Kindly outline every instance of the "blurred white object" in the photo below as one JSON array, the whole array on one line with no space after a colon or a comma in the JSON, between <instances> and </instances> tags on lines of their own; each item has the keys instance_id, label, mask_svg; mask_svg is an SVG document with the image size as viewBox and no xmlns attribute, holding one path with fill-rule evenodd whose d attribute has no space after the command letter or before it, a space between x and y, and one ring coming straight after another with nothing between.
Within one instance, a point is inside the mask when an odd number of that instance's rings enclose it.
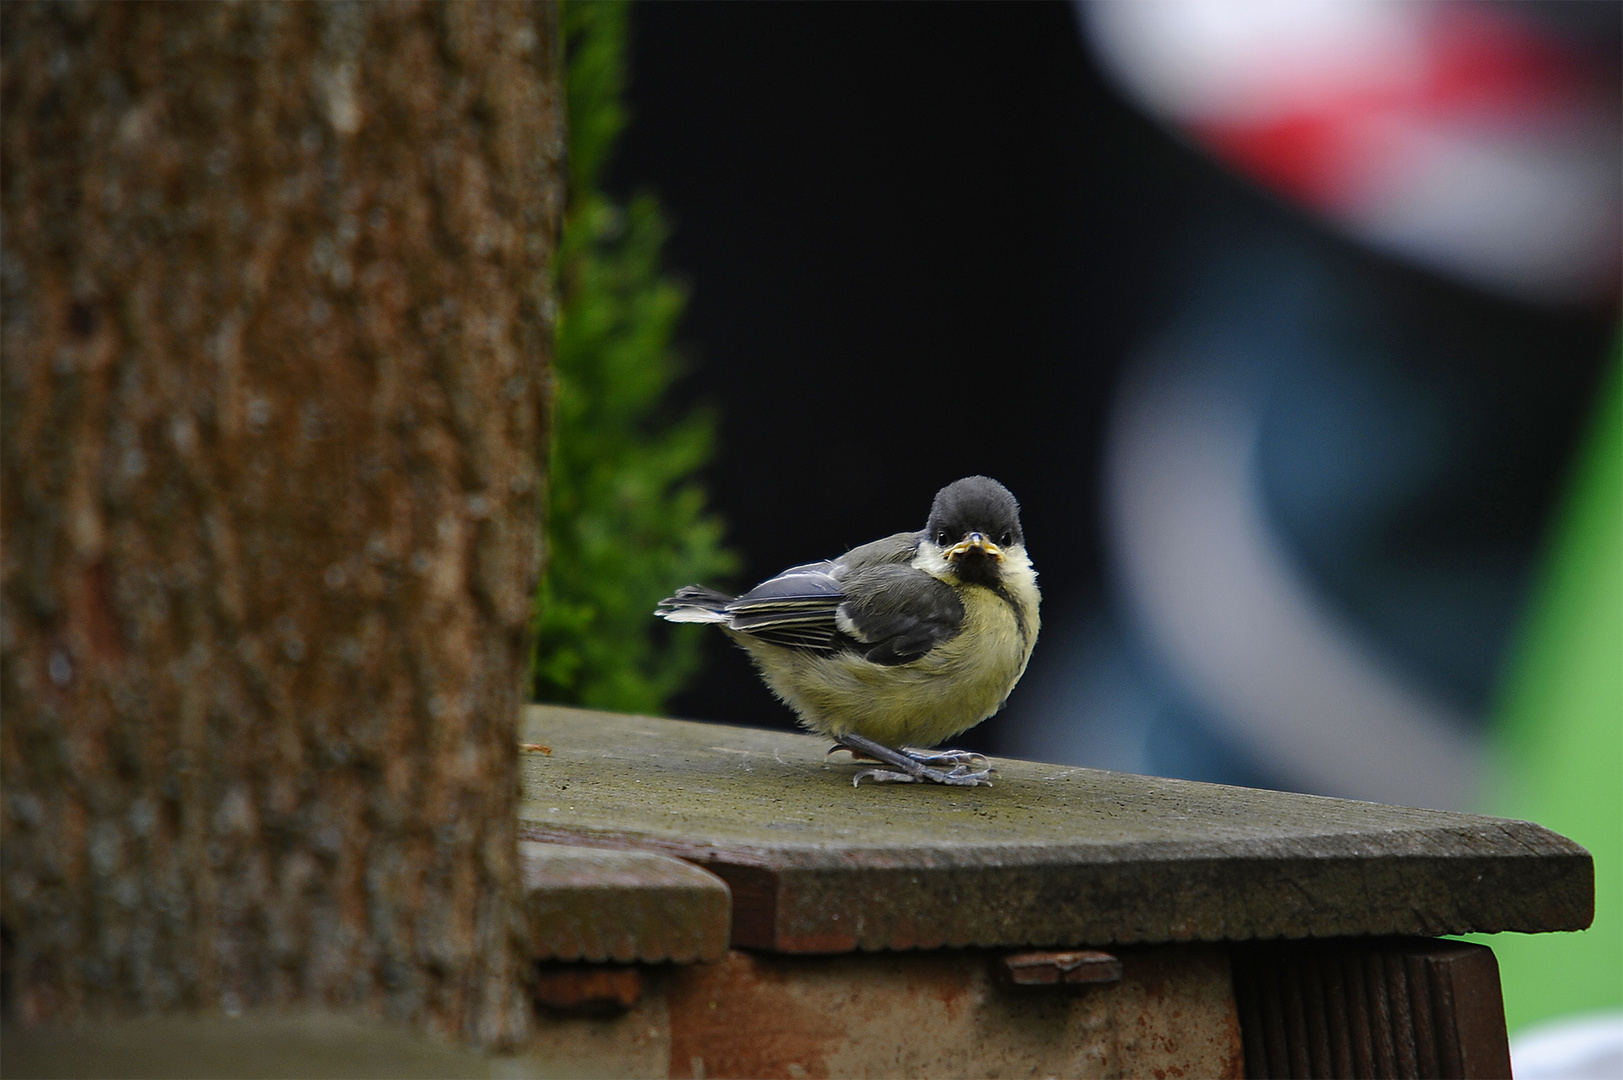
<instances>
[{"instance_id":1,"label":"blurred white object","mask_svg":"<svg viewBox=\"0 0 1623 1080\"><path fill-rule=\"evenodd\" d=\"M1512 1071L1517 1080L1615 1080L1623 1075L1623 1011L1563 1018L1522 1029L1511 1041Z\"/></svg>"},{"instance_id":2,"label":"blurred white object","mask_svg":"<svg viewBox=\"0 0 1623 1080\"><path fill-rule=\"evenodd\" d=\"M1623 191L1617 86L1587 56L1509 5L1463 2L1429 3L1371 0L1140 0L1082 5L1084 27L1102 60L1126 92L1241 172L1319 211L1368 244L1498 292L1544 302L1588 301L1614 294L1619 281Z\"/></svg>"}]
</instances>

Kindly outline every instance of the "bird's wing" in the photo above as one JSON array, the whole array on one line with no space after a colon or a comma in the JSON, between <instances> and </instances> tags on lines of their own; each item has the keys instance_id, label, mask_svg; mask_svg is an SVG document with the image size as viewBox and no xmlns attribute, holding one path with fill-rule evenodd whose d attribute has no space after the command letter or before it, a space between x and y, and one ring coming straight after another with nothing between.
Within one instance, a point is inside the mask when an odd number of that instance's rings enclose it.
<instances>
[{"instance_id":1,"label":"bird's wing","mask_svg":"<svg viewBox=\"0 0 1623 1080\"><path fill-rule=\"evenodd\" d=\"M726 624L732 630L775 644L817 650L854 647L878 663L895 664L914 659L956 631L964 613L951 588L909 565L918 548L919 533L900 533L853 549L837 560L794 566L725 604Z\"/></svg>"},{"instance_id":2,"label":"bird's wing","mask_svg":"<svg viewBox=\"0 0 1623 1080\"><path fill-rule=\"evenodd\" d=\"M731 617L728 624L731 629L776 644L818 649L833 648L836 630L835 613L845 594L834 575L836 563L826 561L793 567L762 583L729 603L725 609Z\"/></svg>"},{"instance_id":3,"label":"bird's wing","mask_svg":"<svg viewBox=\"0 0 1623 1080\"><path fill-rule=\"evenodd\" d=\"M846 580L852 575L882 565L906 565L919 549L919 533L898 533L851 549L836 559L790 567L762 583L725 606L729 628L776 645L787 645L814 650L833 650L844 644L835 616L846 599Z\"/></svg>"},{"instance_id":4,"label":"bird's wing","mask_svg":"<svg viewBox=\"0 0 1623 1080\"><path fill-rule=\"evenodd\" d=\"M835 614L836 626L869 661L888 666L914 661L959 632L964 618L964 608L955 591L941 580L908 565L878 562L842 576L846 598Z\"/></svg>"},{"instance_id":5,"label":"bird's wing","mask_svg":"<svg viewBox=\"0 0 1623 1080\"><path fill-rule=\"evenodd\" d=\"M905 531L853 548L836 561L834 574L841 578L872 566L894 564L909 565L916 556L922 533Z\"/></svg>"}]
</instances>

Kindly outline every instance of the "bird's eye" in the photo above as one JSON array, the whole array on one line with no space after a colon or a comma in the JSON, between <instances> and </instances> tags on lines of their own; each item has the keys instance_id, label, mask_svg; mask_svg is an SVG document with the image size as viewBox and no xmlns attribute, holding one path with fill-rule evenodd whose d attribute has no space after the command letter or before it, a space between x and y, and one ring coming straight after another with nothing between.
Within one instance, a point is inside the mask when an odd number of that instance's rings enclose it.
<instances>
[{"instance_id":1,"label":"bird's eye","mask_svg":"<svg viewBox=\"0 0 1623 1080\"><path fill-rule=\"evenodd\" d=\"M1009 546L1012 542L1012 533L1007 530L1000 534L998 540L999 546Z\"/></svg>"},{"instance_id":2,"label":"bird's eye","mask_svg":"<svg viewBox=\"0 0 1623 1080\"><path fill-rule=\"evenodd\" d=\"M950 534L945 530L939 530L936 539L937 545L946 546L950 539Z\"/></svg>"}]
</instances>

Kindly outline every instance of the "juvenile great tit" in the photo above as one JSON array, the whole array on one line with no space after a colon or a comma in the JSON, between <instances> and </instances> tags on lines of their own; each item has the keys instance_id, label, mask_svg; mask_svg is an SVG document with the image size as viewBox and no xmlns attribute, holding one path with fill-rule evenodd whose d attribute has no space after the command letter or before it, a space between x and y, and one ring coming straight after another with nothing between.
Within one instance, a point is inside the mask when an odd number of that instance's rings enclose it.
<instances>
[{"instance_id":1,"label":"juvenile great tit","mask_svg":"<svg viewBox=\"0 0 1623 1080\"><path fill-rule=\"evenodd\" d=\"M735 598L702 586L687 586L659 604L655 614L675 623L716 623L747 651L767 684L808 729L836 740L836 747L895 767L860 771L852 781L931 782L959 786L991 785L985 757L964 751L928 751L999 711L1026 667L1038 634L1040 593L1026 550L1017 501L1002 484L981 475L955 481L937 493L923 531L899 533L855 548L837 559L794 566Z\"/></svg>"}]
</instances>

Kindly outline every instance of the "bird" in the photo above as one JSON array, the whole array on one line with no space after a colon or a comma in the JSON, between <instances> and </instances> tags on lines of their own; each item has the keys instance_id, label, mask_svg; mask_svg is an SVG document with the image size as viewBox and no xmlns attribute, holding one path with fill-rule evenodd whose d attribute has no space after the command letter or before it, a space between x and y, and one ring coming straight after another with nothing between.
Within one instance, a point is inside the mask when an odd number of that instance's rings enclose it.
<instances>
[{"instance_id":1,"label":"bird","mask_svg":"<svg viewBox=\"0 0 1623 1080\"><path fill-rule=\"evenodd\" d=\"M990 786L993 772L985 756L961 750L931 750L1000 710L1027 667L1038 635L1040 596L1015 497L998 481L977 474L946 485L934 497L925 527L863 544L834 559L793 566L736 597L699 585L686 586L658 604L655 614L671 622L717 624L747 652L769 689L795 712L804 728L835 740L834 748L890 766L860 771L851 781Z\"/></svg>"}]
</instances>

